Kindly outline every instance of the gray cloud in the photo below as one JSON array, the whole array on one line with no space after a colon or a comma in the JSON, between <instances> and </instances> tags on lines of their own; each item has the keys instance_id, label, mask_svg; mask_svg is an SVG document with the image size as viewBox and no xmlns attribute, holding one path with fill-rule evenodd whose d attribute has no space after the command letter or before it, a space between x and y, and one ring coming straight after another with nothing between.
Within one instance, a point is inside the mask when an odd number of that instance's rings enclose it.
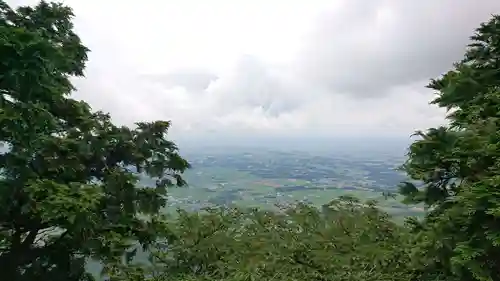
<instances>
[{"instance_id":1,"label":"gray cloud","mask_svg":"<svg viewBox=\"0 0 500 281\"><path fill-rule=\"evenodd\" d=\"M236 63L232 73L215 82L212 87L207 90L220 98L220 104L227 104L225 107L231 110L241 107L260 108L266 116L277 117L282 113L291 111L300 107L303 101L300 95L300 90L297 85L283 77L280 72L266 64L254 56L248 55L243 55Z\"/></svg>"},{"instance_id":2,"label":"gray cloud","mask_svg":"<svg viewBox=\"0 0 500 281\"><path fill-rule=\"evenodd\" d=\"M243 1L244 5L215 0L207 4L202 1L151 1L132 2L112 0L99 2L93 1L65 0L75 9L77 31L91 50L86 79L76 79L78 90L74 97L85 99L95 108L110 111L118 122L129 123L137 120L166 119L174 121L173 131L188 134L192 132L231 135L255 134L302 135L313 133L318 135L353 134L410 134L415 130L442 123L444 112L428 105L433 93L423 87L428 81L451 68L453 62L461 59L470 35L481 22L488 20L491 14L500 12L499 0L353 0L297 1L265 0ZM23 0L23 4L35 1Z\"/></svg>"},{"instance_id":3,"label":"gray cloud","mask_svg":"<svg viewBox=\"0 0 500 281\"><path fill-rule=\"evenodd\" d=\"M479 1L461 0L423 0L419 1L379 0L368 1L360 0L346 1L340 9L324 13L317 23L316 28L310 36L299 62L302 75L323 86L329 91L345 93L357 97L369 97L384 95L390 87L407 84L416 81L433 78L450 69L452 63L462 57L469 37L480 23L489 19L491 14L500 12L500 1L490 0Z\"/></svg>"}]
</instances>

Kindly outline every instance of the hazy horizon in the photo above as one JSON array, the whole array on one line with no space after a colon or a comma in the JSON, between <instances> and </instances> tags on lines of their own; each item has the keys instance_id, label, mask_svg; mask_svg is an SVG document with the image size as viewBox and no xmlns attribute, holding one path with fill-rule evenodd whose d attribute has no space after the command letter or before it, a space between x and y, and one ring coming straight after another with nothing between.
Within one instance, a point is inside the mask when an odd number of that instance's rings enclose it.
<instances>
[{"instance_id":1,"label":"hazy horizon","mask_svg":"<svg viewBox=\"0 0 500 281\"><path fill-rule=\"evenodd\" d=\"M212 137L201 137L196 138L192 137L178 138L174 139L181 153L203 152L208 153L220 151L229 152L235 152L242 151L249 152L263 150L286 151L298 151L312 153L320 153L324 154L341 152L348 153L358 153L367 151L382 152L389 152L403 156L411 142L413 138L395 137L325 137L268 137L264 136L256 137L248 137L236 136L228 138L211 136Z\"/></svg>"}]
</instances>

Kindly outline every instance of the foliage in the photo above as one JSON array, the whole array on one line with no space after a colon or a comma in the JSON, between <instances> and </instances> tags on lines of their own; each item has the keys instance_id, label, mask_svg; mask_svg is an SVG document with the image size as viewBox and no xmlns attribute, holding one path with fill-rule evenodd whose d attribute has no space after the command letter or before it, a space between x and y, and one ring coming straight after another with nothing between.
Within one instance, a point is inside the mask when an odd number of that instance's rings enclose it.
<instances>
[{"instance_id":1,"label":"foliage","mask_svg":"<svg viewBox=\"0 0 500 281\"><path fill-rule=\"evenodd\" d=\"M180 210L177 217L166 221L165 240L157 244L151 260L153 267L149 274L156 276L152 280L366 280L408 280L413 274L407 266L409 261L409 240L404 228L391 221L388 215L380 211L371 203L363 204L352 198L343 198L334 201L320 209L306 204L299 204L282 208L278 212L249 209L223 207L207 209L202 212L187 212ZM129 265L127 273L130 274L131 270Z\"/></svg>"},{"instance_id":2,"label":"foliage","mask_svg":"<svg viewBox=\"0 0 500 281\"><path fill-rule=\"evenodd\" d=\"M131 243L138 241L145 247L156 239L154 219L165 205L166 186L184 185L181 174L190 165L178 154L176 145L165 138L170 122L163 121L137 123L135 128L114 125L108 114L93 111L86 103L69 98L72 88L70 76L82 76L88 51L73 30L71 9L60 4L42 2L34 7L20 7L13 11L4 1L0 2L0 140L6 148L0 156L0 271L6 280L82 280L89 277L84 272L85 260L91 257L107 262L119 258ZM135 170L158 180L156 188L137 187L138 178Z\"/></svg>"},{"instance_id":3,"label":"foliage","mask_svg":"<svg viewBox=\"0 0 500 281\"><path fill-rule=\"evenodd\" d=\"M408 227L397 225L371 202L360 202L352 198L342 198L318 209L306 204L283 207L278 211L222 207L196 212L179 211L176 216L170 217L160 212L166 204L167 187L185 184L180 174L190 166L178 153L177 146L166 138L170 121L138 122L134 127L116 126L107 113L93 111L85 102L72 99L70 77L83 75L88 50L73 31L71 9L60 4L42 2L36 6L13 9L0 0L0 141L5 147L0 156L0 269L6 280L88 280L92 278L85 271L85 263L90 259L100 260L112 280L350 280L397 280L500 281L500 16L495 16L478 28L462 61L455 64L453 69L428 85L438 93L433 103L449 110L449 125L417 132L420 138L409 147L408 159L402 167L413 181L401 184L406 203L424 203L428 211L423 220L408 219ZM141 247L150 253L150 262L138 265L133 259ZM157 181L156 188L141 187L138 182L141 172ZM423 183L421 187L414 186L413 182Z\"/></svg>"},{"instance_id":4,"label":"foliage","mask_svg":"<svg viewBox=\"0 0 500 281\"><path fill-rule=\"evenodd\" d=\"M426 277L450 280L500 280L500 117L500 16L493 16L491 20L482 24L476 31L463 60L455 64L454 69L437 79L431 81L429 88L437 90L437 98L432 102L450 111L448 118L451 124L446 127L432 128L425 132L417 132L422 138L412 144L409 150L409 157L403 168L413 179L422 181L425 185L420 189L407 182L402 189L409 202L425 202L430 211L425 220L414 224L415 235L420 242L415 259L419 268Z\"/></svg>"}]
</instances>

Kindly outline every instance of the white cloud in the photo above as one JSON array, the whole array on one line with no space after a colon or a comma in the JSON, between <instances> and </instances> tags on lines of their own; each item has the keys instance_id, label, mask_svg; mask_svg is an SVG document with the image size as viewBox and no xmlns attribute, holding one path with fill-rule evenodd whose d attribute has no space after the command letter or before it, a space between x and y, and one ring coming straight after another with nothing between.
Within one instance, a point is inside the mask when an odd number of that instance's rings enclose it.
<instances>
[{"instance_id":1,"label":"white cloud","mask_svg":"<svg viewBox=\"0 0 500 281\"><path fill-rule=\"evenodd\" d=\"M117 121L127 123L138 120L167 119L174 121L173 131L178 134L213 132L221 135L256 134L293 135L315 133L322 135L362 134L385 134L408 135L415 130L442 123L445 113L427 104L433 94L424 88L428 80L448 70L453 62L460 59L473 29L495 12L500 12L500 2L495 0L472 1L468 0L370 0L306 1L256 0L248 1L202 0L165 1L69 0L64 2L73 7L77 16L76 27L84 42L92 50L87 70L87 78L75 82L79 90L74 96L87 100L94 108L111 112Z\"/></svg>"}]
</instances>

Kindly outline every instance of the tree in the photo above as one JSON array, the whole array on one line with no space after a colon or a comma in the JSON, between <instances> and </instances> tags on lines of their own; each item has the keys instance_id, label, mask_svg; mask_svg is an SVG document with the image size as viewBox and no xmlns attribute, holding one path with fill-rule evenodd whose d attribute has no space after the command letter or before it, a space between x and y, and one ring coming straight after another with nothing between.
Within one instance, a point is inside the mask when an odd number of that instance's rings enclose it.
<instances>
[{"instance_id":1,"label":"tree","mask_svg":"<svg viewBox=\"0 0 500 281\"><path fill-rule=\"evenodd\" d=\"M409 151L409 157L403 168L413 179L423 182L422 189L406 182L402 190L409 202L424 202L430 210L424 221L414 223L414 230L420 243L415 260L422 273L429 278L438 278L450 280L500 280L500 145L500 16L493 16L491 20L482 24L476 31L463 60L455 64L453 69L438 79L432 80L428 87L437 91L437 97L432 103L449 110L449 126L430 129L426 132L417 132L422 138L411 145Z\"/></svg>"},{"instance_id":2,"label":"tree","mask_svg":"<svg viewBox=\"0 0 500 281\"><path fill-rule=\"evenodd\" d=\"M210 208L200 212L188 212L180 210L176 217L166 220L164 231L164 241L160 241L152 252L152 269L140 266L134 270L131 264L122 271L119 280L144 280L143 277L135 278L146 272L152 280L225 280L232 281L255 280L396 280L409 280L413 273L407 266L410 257L408 236L404 228L392 222L387 214L379 210L371 203L364 204L352 198L342 198L334 201L320 209L307 204L299 204L280 208L278 211L222 207Z\"/></svg>"},{"instance_id":3,"label":"tree","mask_svg":"<svg viewBox=\"0 0 500 281\"><path fill-rule=\"evenodd\" d=\"M165 137L171 123L166 121L140 122L133 128L113 124L109 115L102 112L93 112L87 103L69 98L73 87L70 81L70 76L82 76L88 51L73 30L71 9L60 4L43 2L33 7L20 7L15 10L0 0L0 141L6 146L0 157L0 271L4 280L83 280L90 277L85 274L84 265L88 258L95 258L105 262L118 261L136 241L145 247L156 240L156 222L160 211L166 204L166 187L185 184L180 174L190 166L178 153L176 145ZM140 187L136 171L157 179L155 188Z\"/></svg>"}]
</instances>

